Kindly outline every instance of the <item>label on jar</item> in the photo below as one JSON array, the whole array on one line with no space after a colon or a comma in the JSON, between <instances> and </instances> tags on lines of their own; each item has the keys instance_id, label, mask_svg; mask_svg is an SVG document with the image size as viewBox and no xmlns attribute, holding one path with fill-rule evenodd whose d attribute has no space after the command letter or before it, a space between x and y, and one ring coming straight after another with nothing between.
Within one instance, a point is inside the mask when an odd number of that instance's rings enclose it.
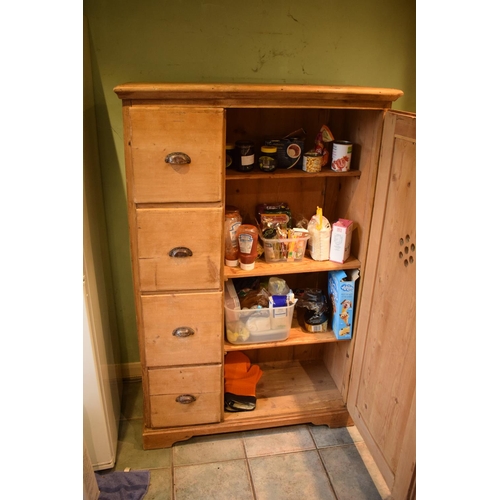
<instances>
[{"instance_id":1,"label":"label on jar","mask_svg":"<svg viewBox=\"0 0 500 500\"><path fill-rule=\"evenodd\" d=\"M254 155L252 154L253 155L241 156L241 165L244 166L253 165L254 163Z\"/></svg>"},{"instance_id":2,"label":"label on jar","mask_svg":"<svg viewBox=\"0 0 500 500\"><path fill-rule=\"evenodd\" d=\"M314 333L321 332L325 332L327 329L327 321L326 321L321 324L317 324L313 325L311 324L305 323L305 327L308 332Z\"/></svg>"}]
</instances>

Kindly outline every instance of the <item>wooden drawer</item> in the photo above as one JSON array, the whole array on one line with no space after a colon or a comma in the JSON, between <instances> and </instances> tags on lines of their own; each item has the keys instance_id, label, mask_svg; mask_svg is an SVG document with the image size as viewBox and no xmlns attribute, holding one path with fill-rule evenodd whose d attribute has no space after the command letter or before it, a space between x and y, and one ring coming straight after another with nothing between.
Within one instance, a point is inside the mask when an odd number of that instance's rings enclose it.
<instances>
[{"instance_id":1,"label":"wooden drawer","mask_svg":"<svg viewBox=\"0 0 500 500\"><path fill-rule=\"evenodd\" d=\"M198 290L203 289L221 290L222 243L223 213L222 207L213 208L168 208L136 209L140 291ZM189 249L191 256L173 256L172 252L179 248Z\"/></svg>"},{"instance_id":2,"label":"wooden drawer","mask_svg":"<svg viewBox=\"0 0 500 500\"><path fill-rule=\"evenodd\" d=\"M154 428L193 425L218 422L222 421L222 364L187 367L148 370L151 412L151 426ZM188 402L183 403L178 400L182 398Z\"/></svg>"},{"instance_id":3,"label":"wooden drawer","mask_svg":"<svg viewBox=\"0 0 500 500\"><path fill-rule=\"evenodd\" d=\"M218 363L222 363L222 344L223 326L222 291L221 292L203 293L168 295L150 295L141 297L143 316L146 362L147 367L174 365L188 365Z\"/></svg>"},{"instance_id":4,"label":"wooden drawer","mask_svg":"<svg viewBox=\"0 0 500 500\"><path fill-rule=\"evenodd\" d=\"M170 108L158 106L134 106L129 110L131 129L130 146L133 186L133 202L138 203L189 202L195 201L204 202L220 201L222 197L222 175L225 168L225 139L224 110L220 108ZM190 157L191 163L184 165L173 165L165 162L166 155L174 152L182 152Z\"/></svg>"}]
</instances>

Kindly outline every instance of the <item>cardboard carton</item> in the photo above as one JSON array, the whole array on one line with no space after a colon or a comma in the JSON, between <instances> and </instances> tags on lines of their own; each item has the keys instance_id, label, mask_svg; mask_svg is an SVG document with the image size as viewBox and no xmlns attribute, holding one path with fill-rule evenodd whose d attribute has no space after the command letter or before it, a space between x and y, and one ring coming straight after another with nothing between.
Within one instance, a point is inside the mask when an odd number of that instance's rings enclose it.
<instances>
[{"instance_id":1,"label":"cardboard carton","mask_svg":"<svg viewBox=\"0 0 500 500\"><path fill-rule=\"evenodd\" d=\"M340 263L344 263L350 256L352 233L354 225L352 221L345 219L340 219L332 225L332 228L330 244L330 251L329 260Z\"/></svg>"},{"instance_id":2,"label":"cardboard carton","mask_svg":"<svg viewBox=\"0 0 500 500\"><path fill-rule=\"evenodd\" d=\"M340 340L348 340L352 338L355 300L355 283L359 276L359 270L341 270L337 271L330 271L328 274L328 294L332 310L332 329L336 338Z\"/></svg>"}]
</instances>

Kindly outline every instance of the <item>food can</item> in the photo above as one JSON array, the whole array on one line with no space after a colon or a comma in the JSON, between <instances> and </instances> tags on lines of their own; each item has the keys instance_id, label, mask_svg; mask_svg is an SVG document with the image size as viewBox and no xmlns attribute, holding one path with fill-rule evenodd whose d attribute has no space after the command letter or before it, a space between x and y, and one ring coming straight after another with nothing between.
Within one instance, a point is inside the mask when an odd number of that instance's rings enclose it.
<instances>
[{"instance_id":1,"label":"food can","mask_svg":"<svg viewBox=\"0 0 500 500\"><path fill-rule=\"evenodd\" d=\"M303 156L303 165L302 170L306 172L312 173L316 173L321 172L323 155L319 153L315 152L306 152Z\"/></svg>"},{"instance_id":2,"label":"food can","mask_svg":"<svg viewBox=\"0 0 500 500\"><path fill-rule=\"evenodd\" d=\"M334 140L332 148L332 157L331 170L338 172L344 172L349 170L351 161L352 151L352 142L343 140Z\"/></svg>"}]
</instances>

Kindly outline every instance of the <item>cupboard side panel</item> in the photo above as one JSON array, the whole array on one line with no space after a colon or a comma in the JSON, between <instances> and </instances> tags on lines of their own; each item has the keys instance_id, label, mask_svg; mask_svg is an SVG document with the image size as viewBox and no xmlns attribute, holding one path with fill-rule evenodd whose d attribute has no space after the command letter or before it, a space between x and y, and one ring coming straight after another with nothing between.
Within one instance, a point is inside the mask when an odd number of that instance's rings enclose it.
<instances>
[{"instance_id":1,"label":"cupboard side panel","mask_svg":"<svg viewBox=\"0 0 500 500\"><path fill-rule=\"evenodd\" d=\"M356 111L349 111L349 119L343 121L343 134L354 143L352 164L362 172L360 178L350 178L328 179L326 187L326 211L334 222L340 218L346 218L355 222L355 228L352 238L352 253L361 261L360 278L357 285L357 293L358 303L355 314L354 323L354 332L352 341L334 343L326 347L324 361L331 375L345 400L347 400L352 356L356 340L357 320L362 287L364 278L366 257L371 224L378 168L378 161L383 125L384 111Z\"/></svg>"},{"instance_id":2,"label":"cupboard side panel","mask_svg":"<svg viewBox=\"0 0 500 500\"><path fill-rule=\"evenodd\" d=\"M132 268L134 296L138 342L141 365L143 395L143 418L146 425L150 424L150 414L148 372L146 366L146 360L144 338L144 330L141 304L140 283L138 259L137 227L136 212L136 207L133 197L134 175L132 164L132 154L131 149L132 129L130 115L131 101L123 101L122 108L126 179L128 220L131 255L131 264Z\"/></svg>"}]
</instances>

